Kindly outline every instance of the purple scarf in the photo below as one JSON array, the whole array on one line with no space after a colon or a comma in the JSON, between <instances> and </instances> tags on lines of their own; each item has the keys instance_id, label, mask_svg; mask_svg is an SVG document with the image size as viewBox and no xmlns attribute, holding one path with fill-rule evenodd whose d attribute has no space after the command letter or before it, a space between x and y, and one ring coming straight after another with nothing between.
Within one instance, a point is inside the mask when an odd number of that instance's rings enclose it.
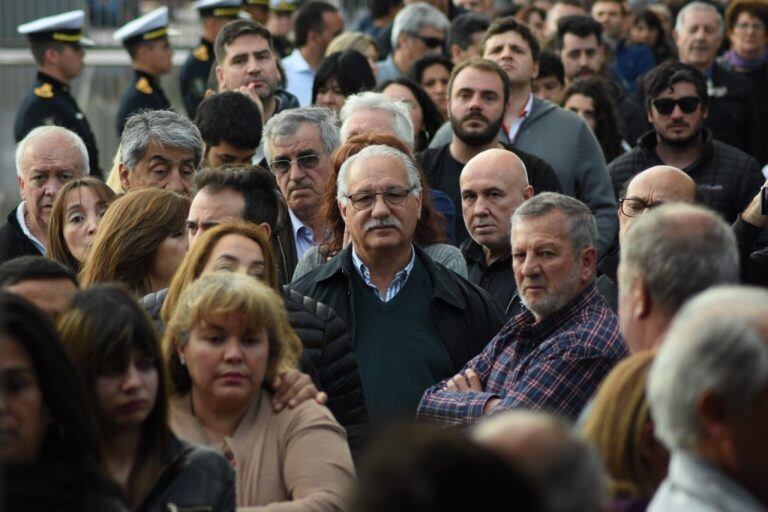
<instances>
[{"instance_id":1,"label":"purple scarf","mask_svg":"<svg viewBox=\"0 0 768 512\"><path fill-rule=\"evenodd\" d=\"M752 59L741 57L732 50L730 50L724 54L729 63L735 68L751 71L757 70L768 62L768 49L758 58Z\"/></svg>"}]
</instances>

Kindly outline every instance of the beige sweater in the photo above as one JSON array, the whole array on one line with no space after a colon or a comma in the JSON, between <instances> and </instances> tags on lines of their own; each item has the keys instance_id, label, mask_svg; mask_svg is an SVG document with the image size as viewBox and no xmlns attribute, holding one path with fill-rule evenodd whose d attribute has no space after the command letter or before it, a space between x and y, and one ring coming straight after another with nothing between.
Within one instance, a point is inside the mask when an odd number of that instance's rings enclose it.
<instances>
[{"instance_id":1,"label":"beige sweater","mask_svg":"<svg viewBox=\"0 0 768 512\"><path fill-rule=\"evenodd\" d=\"M232 464L236 472L236 500L239 511L300 512L342 511L346 509L347 498L354 481L354 469L344 430L337 422L328 409L309 399L295 408L275 413L271 406L271 395L263 389L244 415L233 436L227 437L219 445L211 445L201 424L191 411L191 395L174 398L171 403L171 427L177 436L188 441L209 446L221 452Z\"/></svg>"}]
</instances>

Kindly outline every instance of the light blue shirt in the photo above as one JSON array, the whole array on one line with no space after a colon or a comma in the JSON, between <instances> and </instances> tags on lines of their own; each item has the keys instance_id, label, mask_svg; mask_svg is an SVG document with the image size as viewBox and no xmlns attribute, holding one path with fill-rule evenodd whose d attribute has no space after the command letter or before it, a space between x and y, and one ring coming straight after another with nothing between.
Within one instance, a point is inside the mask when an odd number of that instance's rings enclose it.
<instances>
[{"instance_id":1,"label":"light blue shirt","mask_svg":"<svg viewBox=\"0 0 768 512\"><path fill-rule=\"evenodd\" d=\"M297 253L297 258L299 261L308 250L316 245L314 238L314 234L312 229L304 224L290 209L288 209L293 231L294 240Z\"/></svg>"},{"instance_id":2,"label":"light blue shirt","mask_svg":"<svg viewBox=\"0 0 768 512\"><path fill-rule=\"evenodd\" d=\"M285 74L286 86L286 90L295 96L298 100L301 107L305 107L311 105L312 101L312 89L315 75L315 71L309 65L300 52L297 47L290 55L281 60Z\"/></svg>"},{"instance_id":3,"label":"light blue shirt","mask_svg":"<svg viewBox=\"0 0 768 512\"><path fill-rule=\"evenodd\" d=\"M33 244L40 252L44 256L46 252L46 247L33 235L27 226L25 222L24 214L25 208L25 202L22 201L17 208L16 214L19 225L21 229L25 236L27 236Z\"/></svg>"},{"instance_id":4,"label":"light blue shirt","mask_svg":"<svg viewBox=\"0 0 768 512\"><path fill-rule=\"evenodd\" d=\"M394 298L404 286L414 266L415 260L415 252L411 246L411 257L409 262L404 269L397 272L393 280L390 284L386 292L383 296L380 291L372 281L371 276L370 269L364 264L355 251L353 245L352 252L353 265L363 279L366 285L374 290L378 298L383 302L388 302Z\"/></svg>"}]
</instances>

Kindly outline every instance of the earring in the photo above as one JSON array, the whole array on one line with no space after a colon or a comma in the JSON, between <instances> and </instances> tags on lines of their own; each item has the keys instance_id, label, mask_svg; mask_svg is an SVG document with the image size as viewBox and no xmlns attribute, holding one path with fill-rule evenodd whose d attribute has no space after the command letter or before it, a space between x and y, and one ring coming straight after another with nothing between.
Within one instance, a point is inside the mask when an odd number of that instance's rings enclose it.
<instances>
[{"instance_id":1,"label":"earring","mask_svg":"<svg viewBox=\"0 0 768 512\"><path fill-rule=\"evenodd\" d=\"M186 361L184 356L182 355L180 355L180 363L182 366L186 366Z\"/></svg>"}]
</instances>

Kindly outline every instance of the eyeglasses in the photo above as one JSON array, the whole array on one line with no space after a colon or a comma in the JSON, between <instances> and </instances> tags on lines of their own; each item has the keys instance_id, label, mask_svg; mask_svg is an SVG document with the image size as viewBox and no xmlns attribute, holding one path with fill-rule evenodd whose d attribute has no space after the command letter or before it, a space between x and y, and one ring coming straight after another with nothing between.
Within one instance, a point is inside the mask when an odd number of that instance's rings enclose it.
<instances>
[{"instance_id":1,"label":"eyeglasses","mask_svg":"<svg viewBox=\"0 0 768 512\"><path fill-rule=\"evenodd\" d=\"M748 23L745 22L741 23L737 23L734 27L735 31L743 32L747 32L751 29L755 32L763 32L766 28L764 24L758 22L754 23Z\"/></svg>"},{"instance_id":2,"label":"eyeglasses","mask_svg":"<svg viewBox=\"0 0 768 512\"><path fill-rule=\"evenodd\" d=\"M411 36L420 40L429 48L435 48L442 47L444 43L444 39L436 37L430 36L423 36L417 33L410 33Z\"/></svg>"},{"instance_id":3,"label":"eyeglasses","mask_svg":"<svg viewBox=\"0 0 768 512\"><path fill-rule=\"evenodd\" d=\"M669 115L674 111L675 106L679 106L681 111L686 114L693 113L699 106L701 102L700 98L696 96L688 96L677 99L665 98L652 101L653 105L660 115Z\"/></svg>"},{"instance_id":4,"label":"eyeglasses","mask_svg":"<svg viewBox=\"0 0 768 512\"><path fill-rule=\"evenodd\" d=\"M394 206L401 206L407 201L408 195L415 189L412 187L407 189L399 188L395 188L380 192L362 192L343 196L350 200L354 208L358 210L365 210L370 208L374 205L377 196L382 196L383 200L389 205Z\"/></svg>"},{"instance_id":5,"label":"eyeglasses","mask_svg":"<svg viewBox=\"0 0 768 512\"><path fill-rule=\"evenodd\" d=\"M622 213L628 217L637 217L643 214L647 210L649 210L661 205L664 202L648 203L638 198L619 198L619 206Z\"/></svg>"},{"instance_id":6,"label":"eyeglasses","mask_svg":"<svg viewBox=\"0 0 768 512\"><path fill-rule=\"evenodd\" d=\"M320 158L318 155L311 154L307 155L301 156L294 160L288 159L284 159L274 160L268 164L270 169L277 174L283 174L290 171L292 163L295 161L300 168L304 170L311 170L317 168L320 162Z\"/></svg>"}]
</instances>

